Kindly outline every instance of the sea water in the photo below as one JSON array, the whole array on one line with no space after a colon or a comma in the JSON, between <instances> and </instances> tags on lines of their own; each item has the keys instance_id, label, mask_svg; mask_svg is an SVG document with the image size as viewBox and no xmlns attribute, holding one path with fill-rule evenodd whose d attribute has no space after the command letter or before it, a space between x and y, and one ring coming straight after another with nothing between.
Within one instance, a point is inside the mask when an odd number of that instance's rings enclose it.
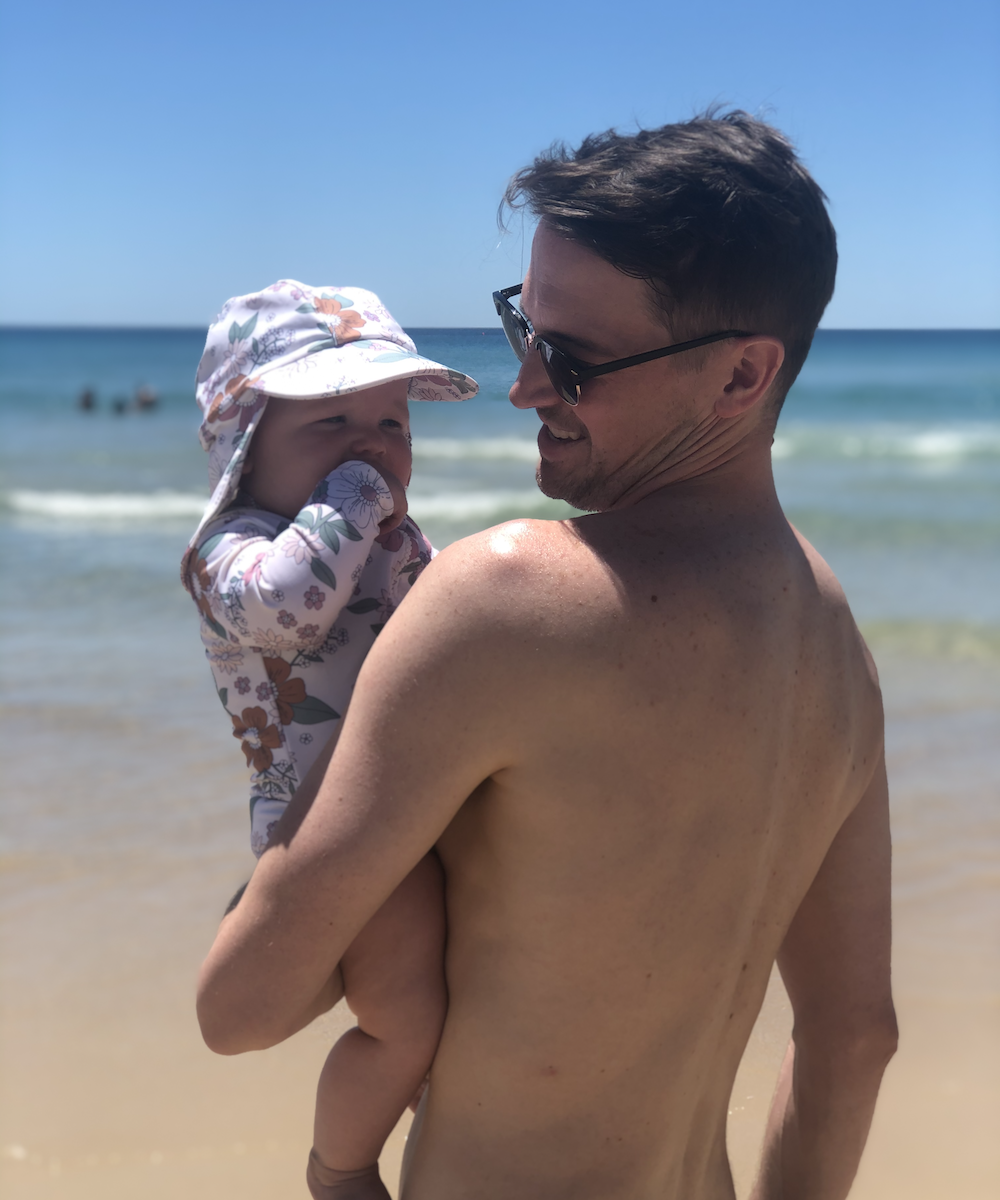
<instances>
[{"instance_id":1,"label":"sea water","mask_svg":"<svg viewBox=\"0 0 1000 1200\"><path fill-rule=\"evenodd\" d=\"M318 1045L269 1052L264 1066L202 1058L190 1012L191 974L226 896L249 870L243 761L215 699L198 638L196 612L178 583L178 561L206 500L205 456L197 442L192 380L203 342L202 331L0 331L0 561L3 565L4 790L0 793L0 1044L6 1068L0 1088L0 1151L6 1146L5 1195L41 1195L42 1179L60 1180L58 1195L121 1194L181 1194L264 1194L286 1186L293 1126L308 1144L309 1088L299 1087L323 1058ZM997 1041L982 1016L1000 999L1000 718L1000 334L989 332L821 332L782 413L774 448L776 482L787 513L836 570L879 665L885 694L895 842L896 974L905 1041L856 1195L981 1196L999 1165L976 1132L997 1117ZM499 330L411 330L421 352L478 378L481 395L464 404L414 404L411 511L438 547L510 517L558 518L572 511L535 488L537 419L506 401L517 364ZM252 1071L275 1072L284 1115L263 1119L244 1080ZM766 1095L734 1104L733 1128L747 1111L760 1128ZM130 402L140 384L159 394L154 411L134 411ZM76 407L84 387L97 395L92 412ZM751 1168L736 1161L738 1183Z\"/></svg>"}]
</instances>

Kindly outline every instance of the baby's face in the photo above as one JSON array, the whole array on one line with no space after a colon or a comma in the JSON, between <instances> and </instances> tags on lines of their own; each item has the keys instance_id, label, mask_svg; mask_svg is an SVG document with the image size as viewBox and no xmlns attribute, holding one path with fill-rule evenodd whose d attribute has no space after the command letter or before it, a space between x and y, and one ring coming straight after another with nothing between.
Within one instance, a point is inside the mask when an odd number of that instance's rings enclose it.
<instances>
[{"instance_id":1,"label":"baby's face","mask_svg":"<svg viewBox=\"0 0 1000 1200\"><path fill-rule=\"evenodd\" d=\"M257 504L267 510L293 519L308 500L317 483L339 465L354 458L367 462L384 474L394 475L404 487L408 484L412 466L407 402L408 380L404 378L343 396L298 401L271 396L260 424L253 437L244 468L243 485Z\"/></svg>"}]
</instances>

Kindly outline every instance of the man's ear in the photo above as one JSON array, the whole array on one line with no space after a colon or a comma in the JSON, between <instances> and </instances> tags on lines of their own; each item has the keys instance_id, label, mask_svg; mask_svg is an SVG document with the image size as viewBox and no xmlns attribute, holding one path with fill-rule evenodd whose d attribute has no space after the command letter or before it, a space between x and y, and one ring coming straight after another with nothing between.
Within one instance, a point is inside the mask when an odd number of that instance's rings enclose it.
<instances>
[{"instance_id":1,"label":"man's ear","mask_svg":"<svg viewBox=\"0 0 1000 1200\"><path fill-rule=\"evenodd\" d=\"M715 402L715 413L724 418L734 418L748 411L765 398L784 360L784 346L780 339L762 335L736 343L731 378L723 387L723 395Z\"/></svg>"}]
</instances>

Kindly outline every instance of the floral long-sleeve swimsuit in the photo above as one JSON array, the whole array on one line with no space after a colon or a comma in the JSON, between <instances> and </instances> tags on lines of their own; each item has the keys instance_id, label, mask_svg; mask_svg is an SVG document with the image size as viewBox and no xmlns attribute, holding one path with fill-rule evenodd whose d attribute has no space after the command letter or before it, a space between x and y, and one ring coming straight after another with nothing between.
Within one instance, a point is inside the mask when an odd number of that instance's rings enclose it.
<instances>
[{"instance_id":1,"label":"floral long-sleeve swimsuit","mask_svg":"<svg viewBox=\"0 0 1000 1200\"><path fill-rule=\"evenodd\" d=\"M435 553L415 523L408 519L379 541L379 522L393 511L390 490L373 466L353 460L335 469L321 482L294 521L237 501L203 529L189 582L202 617L202 637L220 699L229 716L251 772L251 847L258 857L266 845L269 833L347 708L359 670L379 631Z\"/></svg>"}]
</instances>

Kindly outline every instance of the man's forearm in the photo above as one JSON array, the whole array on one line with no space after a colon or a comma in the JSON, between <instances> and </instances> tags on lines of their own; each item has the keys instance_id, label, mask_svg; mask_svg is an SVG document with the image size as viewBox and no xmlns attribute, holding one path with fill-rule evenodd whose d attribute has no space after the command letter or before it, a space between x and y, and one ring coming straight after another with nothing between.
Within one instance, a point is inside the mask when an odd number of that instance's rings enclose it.
<instances>
[{"instance_id":1,"label":"man's forearm","mask_svg":"<svg viewBox=\"0 0 1000 1200\"><path fill-rule=\"evenodd\" d=\"M765 1134L761 1168L750 1200L843 1200L849 1193L869 1132L882 1075L896 1045L891 1030L882 1035L811 1053L790 1043L781 1071Z\"/></svg>"}]
</instances>

